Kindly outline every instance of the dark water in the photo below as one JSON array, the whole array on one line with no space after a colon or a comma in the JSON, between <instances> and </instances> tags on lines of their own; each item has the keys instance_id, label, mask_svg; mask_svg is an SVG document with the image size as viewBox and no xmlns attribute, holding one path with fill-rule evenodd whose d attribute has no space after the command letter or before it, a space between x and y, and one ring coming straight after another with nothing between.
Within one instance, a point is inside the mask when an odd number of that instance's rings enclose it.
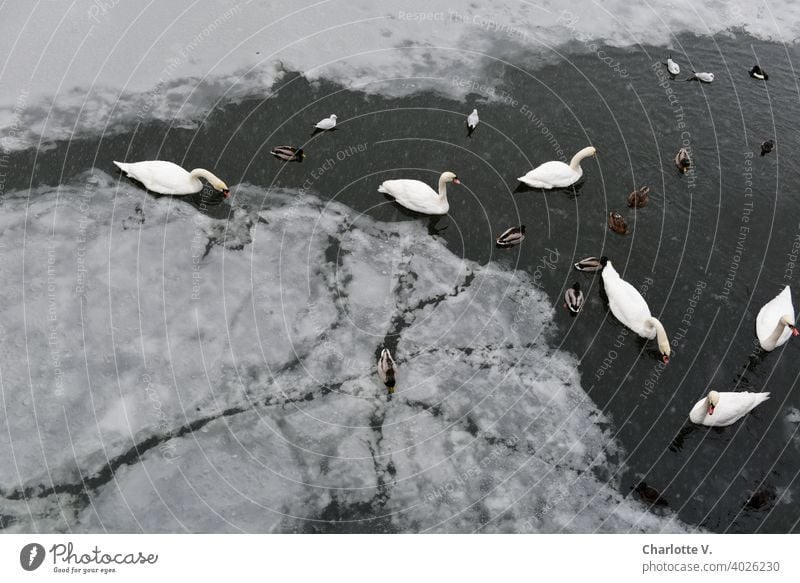
<instances>
[{"instance_id":1,"label":"dark water","mask_svg":"<svg viewBox=\"0 0 800 583\"><path fill-rule=\"evenodd\" d=\"M716 72L713 85L664 80L662 69L652 67L665 53L652 47L604 51L628 73L625 77L592 54L571 55L555 65L528 71L531 57L521 53L512 64L492 63L466 81L480 87L463 104L432 91L396 100L349 90L329 81L311 84L300 74L290 74L278 85L276 97L219 105L195 131L152 122L124 133L57 143L53 149L13 154L8 189L63 182L92 166L111 171L111 160L165 159L212 169L231 185L247 182L268 187L303 187L383 221L423 220L455 253L482 262L493 260L534 274L557 308L563 348L580 356L583 388L614 423L617 439L626 451L622 489L631 490L641 480L658 489L682 521L718 532L798 532L800 456L798 425L784 420L791 407L800 408L796 340L770 354L760 353L755 342L754 321L759 308L800 276L788 258L800 229L799 179L793 157L800 144L795 128L798 111L798 84L791 64L798 51L742 36L714 38L682 37L679 44L687 56L672 52L683 68ZM660 367L654 341L646 344L606 314L596 278L575 272L570 265L586 255L608 255L626 279L642 291L674 341L672 362ZM444 169L456 171L464 186L450 188L450 216L433 219L411 215L375 191L382 179L417 176L433 184ZM719 430L687 426L688 410L708 389L772 391L772 398L741 422ZM600 155L583 163L585 180L577 192L518 191L516 178L562 149L566 158L590 143ZM561 306L563 292L578 280L588 296L584 312L573 320ZM525 223L527 240L514 250L497 250L492 241L505 227ZM309 156L303 164L281 164L267 153L275 145L304 146ZM692 176L679 175L671 160L687 139L697 168ZM633 185L651 186L650 205L635 212L624 204ZM339 131L310 137L310 124L336 111L341 122ZM626 216L632 233L624 238L607 230L606 215L616 209ZM469 140L463 122L474 105L479 108L482 124ZM756 56L771 78L766 84L747 77ZM506 103L483 103L487 86L506 94ZM760 158L758 144L769 136L777 141L777 151ZM269 200L245 200L234 192L233 205L269 206ZM208 212L222 216L230 207L225 203ZM455 79L442 78L441 88L449 88Z\"/></svg>"}]
</instances>

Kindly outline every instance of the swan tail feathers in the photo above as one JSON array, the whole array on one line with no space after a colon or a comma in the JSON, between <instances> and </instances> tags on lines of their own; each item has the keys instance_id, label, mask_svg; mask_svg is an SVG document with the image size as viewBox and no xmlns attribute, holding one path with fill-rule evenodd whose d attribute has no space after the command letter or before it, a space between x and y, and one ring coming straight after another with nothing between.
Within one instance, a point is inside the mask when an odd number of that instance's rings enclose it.
<instances>
[{"instance_id":1,"label":"swan tail feathers","mask_svg":"<svg viewBox=\"0 0 800 583\"><path fill-rule=\"evenodd\" d=\"M541 182L537 180L526 178L528 177L521 177L517 180L523 183L532 188L547 189L551 189L552 185L547 183Z\"/></svg>"},{"instance_id":2,"label":"swan tail feathers","mask_svg":"<svg viewBox=\"0 0 800 583\"><path fill-rule=\"evenodd\" d=\"M383 184L382 184L377 188L378 192L386 194L390 194L390 192L385 188Z\"/></svg>"},{"instance_id":3,"label":"swan tail feathers","mask_svg":"<svg viewBox=\"0 0 800 583\"><path fill-rule=\"evenodd\" d=\"M756 397L756 405L760 404L764 402L770 398L770 392L761 392L763 393L758 393Z\"/></svg>"},{"instance_id":4,"label":"swan tail feathers","mask_svg":"<svg viewBox=\"0 0 800 583\"><path fill-rule=\"evenodd\" d=\"M123 172L127 175L129 176L129 171L128 173L129 165L130 164L113 161L114 164Z\"/></svg>"}]
</instances>

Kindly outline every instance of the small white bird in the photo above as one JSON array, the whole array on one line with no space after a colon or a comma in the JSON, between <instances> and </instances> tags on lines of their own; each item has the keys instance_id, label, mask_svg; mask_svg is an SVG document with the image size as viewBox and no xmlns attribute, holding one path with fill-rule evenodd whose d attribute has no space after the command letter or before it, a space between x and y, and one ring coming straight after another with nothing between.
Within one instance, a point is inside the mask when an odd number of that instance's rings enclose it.
<instances>
[{"instance_id":1,"label":"small white bird","mask_svg":"<svg viewBox=\"0 0 800 583\"><path fill-rule=\"evenodd\" d=\"M680 68L678 64L673 60L669 54L666 64L669 73L674 77L680 74Z\"/></svg>"},{"instance_id":2,"label":"small white bird","mask_svg":"<svg viewBox=\"0 0 800 583\"><path fill-rule=\"evenodd\" d=\"M713 390L708 393L707 397L698 401L692 409L689 416L691 423L715 427L719 427L731 425L743 417L761 403L765 402L770 396L769 392L756 393L746 392L718 392Z\"/></svg>"},{"instance_id":3,"label":"small white bird","mask_svg":"<svg viewBox=\"0 0 800 583\"><path fill-rule=\"evenodd\" d=\"M693 76L687 79L687 81L693 81L697 80L706 83L712 83L714 80L714 74L709 72L698 72L692 71Z\"/></svg>"},{"instance_id":4,"label":"small white bird","mask_svg":"<svg viewBox=\"0 0 800 583\"><path fill-rule=\"evenodd\" d=\"M325 131L333 130L336 126L337 121L337 117L334 113L327 118L320 120L314 127L314 134Z\"/></svg>"},{"instance_id":5,"label":"small white bird","mask_svg":"<svg viewBox=\"0 0 800 583\"><path fill-rule=\"evenodd\" d=\"M467 120L468 132L468 137L470 137L479 123L480 121L477 109L473 109L472 113L468 116Z\"/></svg>"}]
</instances>

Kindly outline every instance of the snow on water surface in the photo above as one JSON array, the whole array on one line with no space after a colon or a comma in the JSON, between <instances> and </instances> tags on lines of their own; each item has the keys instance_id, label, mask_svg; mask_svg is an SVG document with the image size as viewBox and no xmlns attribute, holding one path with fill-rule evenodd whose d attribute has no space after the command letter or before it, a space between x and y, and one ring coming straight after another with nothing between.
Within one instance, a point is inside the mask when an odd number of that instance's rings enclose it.
<instances>
[{"instance_id":1,"label":"snow on water surface","mask_svg":"<svg viewBox=\"0 0 800 583\"><path fill-rule=\"evenodd\" d=\"M793 44L800 35L800 3L783 0L746 2L675 0L667 3L579 0L566 4L553 0L539 2L408 0L393 3L297 0L288 3L271 0L199 0L190 4L78 0L70 3L40 3L0 8L0 54L7 55L0 69L0 135L6 148L28 147L44 139L65 139L77 133L112 131L122 124L175 119L177 126L194 125L219 101L246 96L266 96L282 70L301 71L312 79L329 78L350 87L391 94L405 94L425 88L465 95L473 82L487 83L480 73L488 57L510 61L532 71L573 50L587 50L587 42L597 40L616 46L673 46L680 53L680 33L711 35L738 28L757 38Z\"/></svg>"},{"instance_id":2,"label":"snow on water surface","mask_svg":"<svg viewBox=\"0 0 800 583\"><path fill-rule=\"evenodd\" d=\"M574 356L551 348L557 334L550 302L526 274L457 258L416 219L390 224L360 216L342 205L287 191L269 193L250 186L237 186L230 218L208 198L206 216L184 200L157 199L100 172L65 186L7 195L0 220L4 251L0 256L0 319L2 323L0 456L0 520L11 531L312 531L316 530L566 532L677 531L685 527L621 495L615 477L621 452L611 437L611 426L582 389ZM378 350L391 345L400 368L398 391L389 399L374 370Z\"/></svg>"}]
</instances>

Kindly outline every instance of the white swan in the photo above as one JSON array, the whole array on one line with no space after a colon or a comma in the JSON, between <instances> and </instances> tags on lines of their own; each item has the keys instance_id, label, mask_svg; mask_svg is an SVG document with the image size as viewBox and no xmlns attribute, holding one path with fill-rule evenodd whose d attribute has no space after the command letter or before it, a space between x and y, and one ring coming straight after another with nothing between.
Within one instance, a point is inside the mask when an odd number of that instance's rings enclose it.
<instances>
[{"instance_id":1,"label":"white swan","mask_svg":"<svg viewBox=\"0 0 800 583\"><path fill-rule=\"evenodd\" d=\"M790 287L786 286L780 294L761 308L756 319L756 331L761 347L767 351L771 351L787 342L790 336L800 334L795 325L795 314L793 306Z\"/></svg>"},{"instance_id":2,"label":"white swan","mask_svg":"<svg viewBox=\"0 0 800 583\"><path fill-rule=\"evenodd\" d=\"M650 339L657 338L658 345L664 364L668 363L671 352L670 344L665 329L658 319L652 317L650 310L645 300L637 290L630 284L622 279L611 263L606 257L602 257L601 262L603 266L602 277L610 308L614 316L627 327L642 337Z\"/></svg>"},{"instance_id":3,"label":"white swan","mask_svg":"<svg viewBox=\"0 0 800 583\"><path fill-rule=\"evenodd\" d=\"M200 168L188 172L180 166L171 162L155 160L130 163L112 162L130 177L140 182L149 190L162 195L187 195L202 191L203 184L200 178L204 178L217 190L222 192L225 197L229 196L229 188L223 181L207 170Z\"/></svg>"},{"instance_id":4,"label":"white swan","mask_svg":"<svg viewBox=\"0 0 800 583\"><path fill-rule=\"evenodd\" d=\"M575 154L572 159L569 165L563 162L557 161L552 161L542 164L517 180L534 188L548 189L568 187L578 181L582 176L582 169L580 164L583 159L596 154L596 149L593 147L586 147Z\"/></svg>"},{"instance_id":5,"label":"white swan","mask_svg":"<svg viewBox=\"0 0 800 583\"><path fill-rule=\"evenodd\" d=\"M379 186L378 191L391 196L402 206L420 213L435 215L445 215L449 210L449 204L447 198L446 185L450 182L457 185L461 183L455 173L447 171L441 174L438 184L438 194L429 186L420 180L402 179L385 181Z\"/></svg>"},{"instance_id":6,"label":"white swan","mask_svg":"<svg viewBox=\"0 0 800 583\"><path fill-rule=\"evenodd\" d=\"M718 427L731 425L743 417L757 406L767 400L771 396L769 392L758 393L744 392L718 392L713 390L708 393L707 397L697 402L690 412L689 418L692 423Z\"/></svg>"}]
</instances>

